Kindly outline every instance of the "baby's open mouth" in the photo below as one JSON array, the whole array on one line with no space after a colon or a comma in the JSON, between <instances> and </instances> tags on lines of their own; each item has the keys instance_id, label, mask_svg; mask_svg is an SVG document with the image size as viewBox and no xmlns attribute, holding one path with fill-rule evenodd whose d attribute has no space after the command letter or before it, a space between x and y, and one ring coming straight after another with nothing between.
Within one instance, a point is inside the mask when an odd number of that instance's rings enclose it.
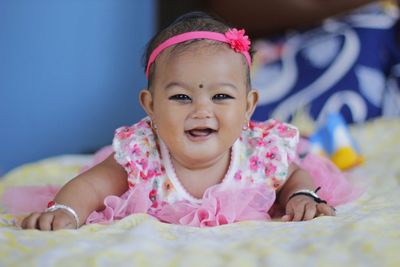
<instances>
[{"instance_id":1,"label":"baby's open mouth","mask_svg":"<svg viewBox=\"0 0 400 267\"><path fill-rule=\"evenodd\" d=\"M204 137L209 135L215 132L216 132L216 130L209 128L195 128L197 129L193 129L185 131L185 133L193 137Z\"/></svg>"}]
</instances>

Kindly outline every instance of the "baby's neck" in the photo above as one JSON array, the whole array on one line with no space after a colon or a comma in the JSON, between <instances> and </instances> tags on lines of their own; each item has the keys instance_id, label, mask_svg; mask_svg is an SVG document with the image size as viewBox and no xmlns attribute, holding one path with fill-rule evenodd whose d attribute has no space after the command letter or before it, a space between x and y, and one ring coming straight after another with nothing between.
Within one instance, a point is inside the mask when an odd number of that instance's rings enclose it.
<instances>
[{"instance_id":1,"label":"baby's neck","mask_svg":"<svg viewBox=\"0 0 400 267\"><path fill-rule=\"evenodd\" d=\"M211 164L205 166L200 168L189 168L182 165L172 158L172 163L174 167L177 177L182 185L186 190L190 194L194 197L198 198L202 198L204 193L206 189L221 182L224 178L226 174L230 164L230 151L229 151L223 155L216 161Z\"/></svg>"}]
</instances>

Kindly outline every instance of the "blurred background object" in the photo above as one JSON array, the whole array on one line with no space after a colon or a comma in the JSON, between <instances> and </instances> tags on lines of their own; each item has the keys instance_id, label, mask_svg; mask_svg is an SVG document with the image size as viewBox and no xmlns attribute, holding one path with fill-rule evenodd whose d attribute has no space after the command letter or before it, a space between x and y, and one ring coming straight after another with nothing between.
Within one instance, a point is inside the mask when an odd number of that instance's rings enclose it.
<instances>
[{"instance_id":1,"label":"blurred background object","mask_svg":"<svg viewBox=\"0 0 400 267\"><path fill-rule=\"evenodd\" d=\"M158 0L159 7L158 12L159 19L158 24L159 28L163 28L174 20L178 16L186 12L194 10L202 10L218 16L228 23L240 27L245 28L252 38L263 38L282 33L291 29L299 29L306 28L319 23L324 19L328 17L344 13L368 3L375 2L371 0L271 0L203 0Z\"/></svg>"},{"instance_id":2,"label":"blurred background object","mask_svg":"<svg viewBox=\"0 0 400 267\"><path fill-rule=\"evenodd\" d=\"M260 91L260 101L253 119L262 120L272 117L285 121L292 121L297 112L304 112L320 125L330 113L340 113L348 123L360 123L379 117L400 117L400 92L399 88L400 76L400 48L398 38L398 27L399 11L397 6L386 1L369 4L342 15L330 17L318 24L302 30L295 30L272 37L263 37L253 42L256 53L252 71L252 85Z\"/></svg>"},{"instance_id":3,"label":"blurred background object","mask_svg":"<svg viewBox=\"0 0 400 267\"><path fill-rule=\"evenodd\" d=\"M115 127L131 124L143 117L144 113L138 103L138 91L147 85L141 63L141 57L148 39L153 35L155 28L155 2L150 0L74 0L70 1L54 0L0 0L0 171L0 175L21 164L52 156L64 154L91 153L103 146L111 143Z\"/></svg>"}]
</instances>

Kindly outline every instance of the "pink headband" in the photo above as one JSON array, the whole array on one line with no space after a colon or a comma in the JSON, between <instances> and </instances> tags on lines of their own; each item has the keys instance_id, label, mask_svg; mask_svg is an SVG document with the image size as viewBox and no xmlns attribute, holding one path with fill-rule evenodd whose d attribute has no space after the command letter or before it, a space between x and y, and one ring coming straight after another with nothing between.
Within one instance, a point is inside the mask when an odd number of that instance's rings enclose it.
<instances>
[{"instance_id":1,"label":"pink headband","mask_svg":"<svg viewBox=\"0 0 400 267\"><path fill-rule=\"evenodd\" d=\"M165 49L173 45L184 42L189 40L198 39L206 39L218 41L229 44L231 48L237 52L242 53L245 57L248 65L251 66L251 58L249 53L250 43L249 37L245 33L244 29L240 30L234 29L230 29L224 34L216 32L206 31L198 31L188 32L174 36L168 39L162 43L154 49L149 58L148 63L146 69L146 76L148 79L150 67L160 53Z\"/></svg>"}]
</instances>

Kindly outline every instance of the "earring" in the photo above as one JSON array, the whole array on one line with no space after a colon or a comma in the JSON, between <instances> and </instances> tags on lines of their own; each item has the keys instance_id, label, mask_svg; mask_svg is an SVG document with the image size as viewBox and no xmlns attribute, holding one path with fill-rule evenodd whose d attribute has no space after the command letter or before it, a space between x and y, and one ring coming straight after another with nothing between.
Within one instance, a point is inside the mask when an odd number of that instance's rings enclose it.
<instances>
[{"instance_id":1,"label":"earring","mask_svg":"<svg viewBox=\"0 0 400 267\"><path fill-rule=\"evenodd\" d=\"M150 120L150 125L152 129L156 130L157 128L156 124L152 122L154 121Z\"/></svg>"},{"instance_id":2,"label":"earring","mask_svg":"<svg viewBox=\"0 0 400 267\"><path fill-rule=\"evenodd\" d=\"M250 121L246 120L244 125L242 126L242 130L245 131L249 129L249 122Z\"/></svg>"}]
</instances>

